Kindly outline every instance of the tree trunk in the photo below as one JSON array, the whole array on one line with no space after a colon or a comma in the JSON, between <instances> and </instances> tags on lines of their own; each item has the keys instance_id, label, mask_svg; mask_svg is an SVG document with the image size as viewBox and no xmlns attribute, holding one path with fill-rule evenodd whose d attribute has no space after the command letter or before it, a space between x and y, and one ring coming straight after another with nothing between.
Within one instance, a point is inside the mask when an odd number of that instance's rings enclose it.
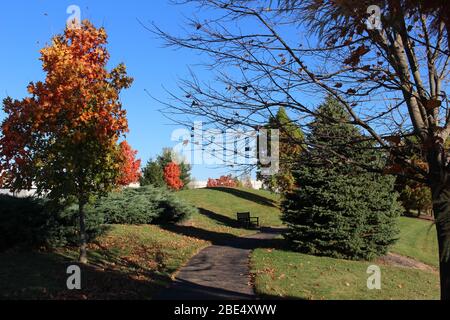
<instances>
[{"instance_id":1,"label":"tree trunk","mask_svg":"<svg viewBox=\"0 0 450 320\"><path fill-rule=\"evenodd\" d=\"M432 192L433 208L438 239L440 266L440 274L441 300L450 300L450 179L449 170L447 166L447 157L442 144L436 144L432 150L428 153L429 173L429 182Z\"/></svg>"},{"instance_id":2,"label":"tree trunk","mask_svg":"<svg viewBox=\"0 0 450 320\"><path fill-rule=\"evenodd\" d=\"M85 204L83 201L79 201L79 215L80 235L80 251L79 262L83 264L87 264L88 260L87 259L87 239L85 223L85 214L84 210Z\"/></svg>"},{"instance_id":3,"label":"tree trunk","mask_svg":"<svg viewBox=\"0 0 450 320\"><path fill-rule=\"evenodd\" d=\"M450 300L450 260L449 256L450 242L450 186L447 186L435 194L433 194L433 204L436 222L436 226L438 238L440 265L441 300Z\"/></svg>"}]
</instances>

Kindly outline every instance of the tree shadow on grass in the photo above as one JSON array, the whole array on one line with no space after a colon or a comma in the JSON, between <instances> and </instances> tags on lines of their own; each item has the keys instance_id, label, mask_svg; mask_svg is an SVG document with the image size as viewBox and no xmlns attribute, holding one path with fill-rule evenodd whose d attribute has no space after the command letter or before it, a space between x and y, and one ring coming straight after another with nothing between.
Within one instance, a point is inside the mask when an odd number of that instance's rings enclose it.
<instances>
[{"instance_id":1,"label":"tree shadow on grass","mask_svg":"<svg viewBox=\"0 0 450 320\"><path fill-rule=\"evenodd\" d=\"M8 259L0 268L0 300L148 300L152 299L159 300L170 300L174 297L170 292L177 287L176 283L169 291L164 290L171 284L171 278L153 270L144 271L151 280L141 280L133 278L133 263L132 263L111 253L107 258L110 263L114 263L114 269L107 269L97 258L92 258L92 265L80 265L63 254L53 253L29 252L25 253L9 253L1 256ZM240 293L205 286L192 283L188 285L189 290L182 295L175 295L177 300L208 300L227 299L238 300L247 299L277 300L282 299L286 300L295 299L290 297L281 297L266 295L256 297L244 295ZM68 290L66 284L68 276L67 268L72 265L79 265L81 270L82 290ZM129 271L119 271L122 267ZM186 288L186 283L182 283L183 287ZM142 267L134 265L137 269ZM269 247L275 247L275 243Z\"/></svg>"},{"instance_id":2,"label":"tree shadow on grass","mask_svg":"<svg viewBox=\"0 0 450 320\"><path fill-rule=\"evenodd\" d=\"M153 270L145 270L141 267L112 254L107 257L109 265L102 264L99 260L92 258L92 264L86 265L80 265L61 253L48 253L30 252L28 253L14 253L6 254L3 258L8 258L8 264L3 264L0 268L0 281L2 285L0 289L0 300L148 300L159 290L166 287L171 281L169 275ZM67 268L72 265L78 265L81 270L81 290L68 290L67 285L67 279L71 275L67 273Z\"/></svg>"},{"instance_id":3,"label":"tree shadow on grass","mask_svg":"<svg viewBox=\"0 0 450 320\"><path fill-rule=\"evenodd\" d=\"M241 249L252 250L259 248L270 248L284 250L286 247L286 243L284 239L280 238L262 238L255 235L255 237L240 237L227 233L212 231L191 226L183 225L162 225L161 227L166 230L172 232L186 236L210 242L214 245L223 246L227 246ZM284 229L272 228L262 228L262 231L266 234L274 233L274 236L282 235Z\"/></svg>"},{"instance_id":4,"label":"tree shadow on grass","mask_svg":"<svg viewBox=\"0 0 450 320\"><path fill-rule=\"evenodd\" d=\"M254 193L245 191L240 189L230 188L220 187L216 187L218 188L208 188L206 189L213 190L223 192L230 194L234 196L239 197L246 200L254 202L261 205L273 207L275 208L278 207L276 201L272 200Z\"/></svg>"},{"instance_id":5,"label":"tree shadow on grass","mask_svg":"<svg viewBox=\"0 0 450 320\"><path fill-rule=\"evenodd\" d=\"M214 212L203 208L199 208L199 211L201 215L208 217L208 218L217 222L225 226L236 228L242 227L240 223L236 220L231 218Z\"/></svg>"}]
</instances>

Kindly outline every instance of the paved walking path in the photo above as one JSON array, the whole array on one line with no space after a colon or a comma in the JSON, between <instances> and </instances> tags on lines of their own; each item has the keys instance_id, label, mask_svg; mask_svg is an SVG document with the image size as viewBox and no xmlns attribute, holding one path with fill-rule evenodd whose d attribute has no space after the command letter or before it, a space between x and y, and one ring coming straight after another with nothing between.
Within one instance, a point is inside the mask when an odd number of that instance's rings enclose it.
<instances>
[{"instance_id":1,"label":"paved walking path","mask_svg":"<svg viewBox=\"0 0 450 320\"><path fill-rule=\"evenodd\" d=\"M211 246L203 250L189 261L187 265L180 270L171 286L163 291L155 297L155 300L216 300L220 299L231 300L257 299L252 287L249 266L249 255L254 248L270 247L270 241L281 235L282 229L263 228L260 233L249 237L237 237L228 241L224 244Z\"/></svg>"}]
</instances>

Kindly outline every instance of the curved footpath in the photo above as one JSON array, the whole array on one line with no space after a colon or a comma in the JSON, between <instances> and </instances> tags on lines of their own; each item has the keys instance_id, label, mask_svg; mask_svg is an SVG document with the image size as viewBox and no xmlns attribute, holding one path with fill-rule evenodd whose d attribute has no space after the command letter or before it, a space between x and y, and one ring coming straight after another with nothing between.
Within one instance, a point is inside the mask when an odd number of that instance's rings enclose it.
<instances>
[{"instance_id":1,"label":"curved footpath","mask_svg":"<svg viewBox=\"0 0 450 320\"><path fill-rule=\"evenodd\" d=\"M260 233L254 235L249 237L240 237L231 240L221 245L213 245L204 249L190 260L184 267L180 269L173 283L153 299L157 300L231 300L256 299L251 280L249 262L250 252L255 249L267 246L269 241L275 239L282 233L283 229L266 228L262 228Z\"/></svg>"}]
</instances>

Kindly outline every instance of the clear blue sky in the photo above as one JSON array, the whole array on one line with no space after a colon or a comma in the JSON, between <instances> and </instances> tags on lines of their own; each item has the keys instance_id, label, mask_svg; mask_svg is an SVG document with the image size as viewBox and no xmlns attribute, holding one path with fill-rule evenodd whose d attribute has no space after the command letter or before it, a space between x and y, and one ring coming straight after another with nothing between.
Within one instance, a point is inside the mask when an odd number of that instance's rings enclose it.
<instances>
[{"instance_id":1,"label":"clear blue sky","mask_svg":"<svg viewBox=\"0 0 450 320\"><path fill-rule=\"evenodd\" d=\"M88 18L97 26L105 26L109 36L109 49L111 56L111 66L123 62L127 65L129 74L135 79L134 85L122 95L123 104L127 111L131 131L127 138L132 146L139 151L139 157L145 162L160 152L163 147L170 147L174 145L170 138L172 132L176 127L157 110L162 107L147 95L146 90L156 97L163 99L167 96L162 86L170 90L175 89L177 80L187 74L189 66L199 62L198 54L187 51L175 51L162 47L162 43L140 25L137 19L146 23L155 22L167 30L174 32L179 31L186 16L197 14L193 9L185 6L173 6L166 0L133 0L125 1L97 0L93 1L71 0L16 0L12 1L3 1L0 13L0 40L1 44L0 57L0 99L10 96L19 100L27 95L26 88L29 82L43 80L44 76L39 59L39 50L49 42L52 36L62 32L68 17L66 10L69 5L76 4L82 9L82 19ZM204 179L225 173L226 169L214 170L196 165L192 174L198 179ZM0 110L0 121L5 117Z\"/></svg>"}]
</instances>

